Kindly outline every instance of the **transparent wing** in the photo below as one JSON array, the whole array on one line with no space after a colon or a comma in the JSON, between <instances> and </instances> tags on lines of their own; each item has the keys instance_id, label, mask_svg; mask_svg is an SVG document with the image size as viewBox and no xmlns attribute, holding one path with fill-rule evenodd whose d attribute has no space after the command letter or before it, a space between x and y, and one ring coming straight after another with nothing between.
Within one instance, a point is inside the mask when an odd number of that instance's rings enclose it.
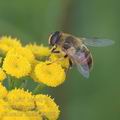
<instances>
[{"instance_id":1,"label":"transparent wing","mask_svg":"<svg viewBox=\"0 0 120 120\"><path fill-rule=\"evenodd\" d=\"M86 45L91 46L98 47L102 47L109 46L115 43L113 40L107 39L91 38L82 38L83 41Z\"/></svg>"},{"instance_id":2,"label":"transparent wing","mask_svg":"<svg viewBox=\"0 0 120 120\"><path fill-rule=\"evenodd\" d=\"M75 52L77 53L72 56L73 60L76 65L78 70L85 78L89 78L89 70L90 72L89 66L87 60L88 62L88 57L85 56L85 52L77 51L79 52Z\"/></svg>"},{"instance_id":3,"label":"transparent wing","mask_svg":"<svg viewBox=\"0 0 120 120\"><path fill-rule=\"evenodd\" d=\"M89 68L87 64L76 64L78 70L85 78L89 78Z\"/></svg>"}]
</instances>

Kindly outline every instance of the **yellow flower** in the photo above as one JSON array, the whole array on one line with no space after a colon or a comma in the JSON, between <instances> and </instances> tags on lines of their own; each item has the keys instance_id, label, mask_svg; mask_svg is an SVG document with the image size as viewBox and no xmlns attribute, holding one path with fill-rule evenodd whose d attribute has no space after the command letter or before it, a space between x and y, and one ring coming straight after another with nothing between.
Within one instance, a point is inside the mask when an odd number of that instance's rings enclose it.
<instances>
[{"instance_id":1,"label":"yellow flower","mask_svg":"<svg viewBox=\"0 0 120 120\"><path fill-rule=\"evenodd\" d=\"M33 44L29 44L25 47L31 50L36 57L47 56L51 53L50 52L49 48L42 45L38 45L35 43Z\"/></svg>"},{"instance_id":2,"label":"yellow flower","mask_svg":"<svg viewBox=\"0 0 120 120\"><path fill-rule=\"evenodd\" d=\"M36 65L35 70L35 74L38 81L39 82L41 82L49 86L54 87L55 87L63 83L65 79L65 75L66 77L64 69L62 68L60 64L54 63L49 64L48 62L40 62L40 63Z\"/></svg>"},{"instance_id":3,"label":"yellow flower","mask_svg":"<svg viewBox=\"0 0 120 120\"><path fill-rule=\"evenodd\" d=\"M12 38L9 36L10 37L4 36L0 38L0 50L2 53L6 53L7 52L12 48L21 47L21 45L20 41L15 38Z\"/></svg>"},{"instance_id":4,"label":"yellow flower","mask_svg":"<svg viewBox=\"0 0 120 120\"><path fill-rule=\"evenodd\" d=\"M18 54L22 56L27 59L31 64L34 60L35 59L33 54L31 50L27 48L21 47L17 47L19 48L14 48L9 51L8 54Z\"/></svg>"},{"instance_id":5,"label":"yellow flower","mask_svg":"<svg viewBox=\"0 0 120 120\"><path fill-rule=\"evenodd\" d=\"M2 69L1 67L0 69L0 81L2 81L6 78L6 74L5 73Z\"/></svg>"},{"instance_id":6,"label":"yellow flower","mask_svg":"<svg viewBox=\"0 0 120 120\"><path fill-rule=\"evenodd\" d=\"M69 61L68 57L64 58L65 57L61 54L51 54L50 57L50 61L53 62L59 62L57 63L62 64L60 65L64 68L68 68L69 66Z\"/></svg>"},{"instance_id":7,"label":"yellow flower","mask_svg":"<svg viewBox=\"0 0 120 120\"><path fill-rule=\"evenodd\" d=\"M5 98L7 96L7 92L8 93L6 88L0 83L0 99L3 98Z\"/></svg>"},{"instance_id":8,"label":"yellow flower","mask_svg":"<svg viewBox=\"0 0 120 120\"><path fill-rule=\"evenodd\" d=\"M17 54L11 54L13 53L9 54L9 51L5 58L3 64L3 69L7 72L5 73L12 75L10 76L14 76L18 78L25 76L29 74L31 70L31 65L27 59L20 55L16 53Z\"/></svg>"},{"instance_id":9,"label":"yellow flower","mask_svg":"<svg viewBox=\"0 0 120 120\"><path fill-rule=\"evenodd\" d=\"M14 89L8 93L7 98L7 99L9 103L13 109L21 110L25 111L34 109L35 107L34 101L34 97L30 92L26 91L25 91L22 89Z\"/></svg>"},{"instance_id":10,"label":"yellow flower","mask_svg":"<svg viewBox=\"0 0 120 120\"><path fill-rule=\"evenodd\" d=\"M31 120L33 119L29 119L29 117L24 113L26 112L23 112L15 110L10 110L10 111L3 115L2 119L0 120Z\"/></svg>"},{"instance_id":11,"label":"yellow flower","mask_svg":"<svg viewBox=\"0 0 120 120\"><path fill-rule=\"evenodd\" d=\"M10 106L9 106L8 102L6 102L2 99L0 99L0 120L1 120L1 118L5 113L6 115L6 111L7 112L10 110Z\"/></svg>"},{"instance_id":12,"label":"yellow flower","mask_svg":"<svg viewBox=\"0 0 120 120\"><path fill-rule=\"evenodd\" d=\"M44 118L45 117L50 120L57 120L59 116L59 114L60 112L58 107L54 101L54 100L49 97L50 96L40 94L35 96L35 101L37 109L41 114Z\"/></svg>"},{"instance_id":13,"label":"yellow flower","mask_svg":"<svg viewBox=\"0 0 120 120\"><path fill-rule=\"evenodd\" d=\"M26 111L26 115L28 116L30 120L43 120L40 114L36 111Z\"/></svg>"}]
</instances>

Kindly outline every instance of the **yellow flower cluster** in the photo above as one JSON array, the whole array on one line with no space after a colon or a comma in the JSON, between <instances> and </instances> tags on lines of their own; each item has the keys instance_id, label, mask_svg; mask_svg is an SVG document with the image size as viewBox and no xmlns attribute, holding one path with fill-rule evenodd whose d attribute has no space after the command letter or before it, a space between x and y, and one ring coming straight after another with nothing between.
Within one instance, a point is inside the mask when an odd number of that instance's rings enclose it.
<instances>
[{"instance_id":1,"label":"yellow flower cluster","mask_svg":"<svg viewBox=\"0 0 120 120\"><path fill-rule=\"evenodd\" d=\"M58 107L54 101L53 99L52 99L47 95L40 94L36 95L31 95L33 94L29 92L24 90L25 89L14 89L10 91L7 91L7 89L5 93L5 87L0 84L1 86L0 91L3 95L4 94L0 99L0 120L44 120L45 118L51 120L57 120L58 117L60 112Z\"/></svg>"},{"instance_id":2,"label":"yellow flower cluster","mask_svg":"<svg viewBox=\"0 0 120 120\"><path fill-rule=\"evenodd\" d=\"M69 66L69 62L68 58L64 58L63 56L65 55L61 54L56 54L50 53L50 49L47 47L42 46L44 45L37 45L36 43L23 46L20 42L20 40L18 40L15 38L5 36L0 38L0 50L4 55L5 56L2 60L2 69L0 69L0 81L4 80L6 78L6 74L14 77L19 78L23 77L28 76L32 77L34 81L37 81L38 83L42 83L46 85L51 87L55 87L61 84L65 81L66 73L65 75L66 68L67 70ZM39 58L37 57L44 58L44 60L40 59L42 60L36 59ZM45 58L46 56L46 60ZM37 60L37 64L36 62Z\"/></svg>"},{"instance_id":3,"label":"yellow flower cluster","mask_svg":"<svg viewBox=\"0 0 120 120\"><path fill-rule=\"evenodd\" d=\"M37 87L32 90L31 92L25 91L26 88L22 86L23 82L25 84L22 79L26 77L32 78L32 82L38 85L35 86L39 86L41 84L52 87L56 87L60 85L65 81L66 75L66 71L69 67L69 60L68 58L64 58L64 53L62 53L62 50L59 54L53 53L51 53L49 47L46 47L42 45L37 45L36 43L32 44L22 45L22 43L18 39L10 37L4 36L0 38L0 120L57 120L60 113L60 112L58 107L52 98L47 95L40 94L36 94L35 90L37 90ZM15 82L19 82L20 86L16 86ZM26 80L30 81L29 79Z\"/></svg>"}]
</instances>

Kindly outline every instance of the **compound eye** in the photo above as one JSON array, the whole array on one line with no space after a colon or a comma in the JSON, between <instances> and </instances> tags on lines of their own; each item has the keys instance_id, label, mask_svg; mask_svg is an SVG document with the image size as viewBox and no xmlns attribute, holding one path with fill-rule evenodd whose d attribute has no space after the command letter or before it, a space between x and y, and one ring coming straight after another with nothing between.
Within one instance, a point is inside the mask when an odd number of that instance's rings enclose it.
<instances>
[{"instance_id":1,"label":"compound eye","mask_svg":"<svg viewBox=\"0 0 120 120\"><path fill-rule=\"evenodd\" d=\"M49 40L49 44L53 46L58 43L58 42L60 38L60 32L58 31L54 33L50 36Z\"/></svg>"}]
</instances>

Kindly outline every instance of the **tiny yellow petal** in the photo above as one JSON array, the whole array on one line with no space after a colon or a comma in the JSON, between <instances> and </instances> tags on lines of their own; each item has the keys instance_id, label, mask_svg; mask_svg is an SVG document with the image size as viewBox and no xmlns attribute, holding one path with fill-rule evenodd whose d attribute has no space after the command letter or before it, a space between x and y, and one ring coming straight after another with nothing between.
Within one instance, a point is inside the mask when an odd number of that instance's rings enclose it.
<instances>
[{"instance_id":1,"label":"tiny yellow petal","mask_svg":"<svg viewBox=\"0 0 120 120\"><path fill-rule=\"evenodd\" d=\"M43 117L45 117L50 120L57 120L59 116L60 112L60 111L57 104L55 103L53 99L52 100L49 96L45 95L39 94L35 96L35 101L37 108L38 112L39 111Z\"/></svg>"},{"instance_id":2,"label":"tiny yellow petal","mask_svg":"<svg viewBox=\"0 0 120 120\"><path fill-rule=\"evenodd\" d=\"M60 64L54 63L49 64L46 62L40 62L40 63L36 65L35 70L35 74L38 80L38 82L41 82L49 86L54 87L55 87L63 83L65 79L66 76L65 73L64 69L62 68Z\"/></svg>"}]
</instances>

